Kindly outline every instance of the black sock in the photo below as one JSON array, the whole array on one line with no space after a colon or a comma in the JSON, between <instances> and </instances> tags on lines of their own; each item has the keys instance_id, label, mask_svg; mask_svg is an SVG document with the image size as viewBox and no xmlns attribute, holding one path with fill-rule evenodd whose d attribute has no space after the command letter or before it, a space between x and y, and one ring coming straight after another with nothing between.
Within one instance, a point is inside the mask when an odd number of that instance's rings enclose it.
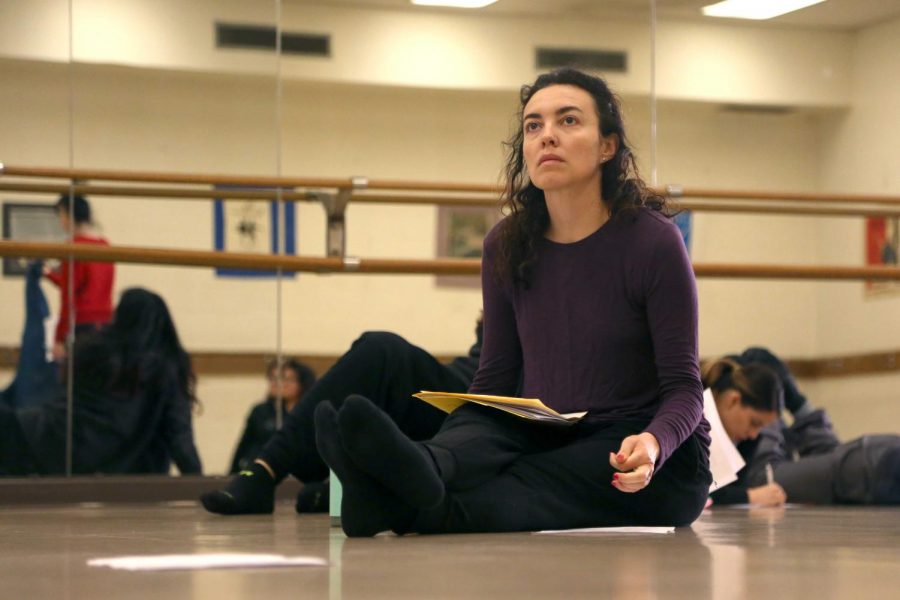
<instances>
[{"instance_id":1,"label":"black sock","mask_svg":"<svg viewBox=\"0 0 900 600\"><path fill-rule=\"evenodd\" d=\"M341 437L345 449L354 463L393 493L418 509L432 508L441 502L445 493L445 488L431 455L424 447L408 438L387 415L366 398L352 394L345 401L338 415Z\"/></svg>"},{"instance_id":2,"label":"black sock","mask_svg":"<svg viewBox=\"0 0 900 600\"><path fill-rule=\"evenodd\" d=\"M262 465L255 463L248 469L242 470L230 480L224 489L203 493L200 498L204 508L210 512L229 515L238 514L261 514L272 513L274 509L274 493L276 485L270 474Z\"/></svg>"},{"instance_id":3,"label":"black sock","mask_svg":"<svg viewBox=\"0 0 900 600\"><path fill-rule=\"evenodd\" d=\"M329 482L327 481L317 481L308 483L304 483L297 497L295 507L297 513L321 513L329 511Z\"/></svg>"},{"instance_id":4,"label":"black sock","mask_svg":"<svg viewBox=\"0 0 900 600\"><path fill-rule=\"evenodd\" d=\"M371 537L378 533L404 525L412 520L415 512L391 494L354 464L343 447L337 420L338 414L330 402L322 402L317 406L314 414L316 433L316 444L321 456L339 479L342 485L341 518L342 529L350 537Z\"/></svg>"}]
</instances>

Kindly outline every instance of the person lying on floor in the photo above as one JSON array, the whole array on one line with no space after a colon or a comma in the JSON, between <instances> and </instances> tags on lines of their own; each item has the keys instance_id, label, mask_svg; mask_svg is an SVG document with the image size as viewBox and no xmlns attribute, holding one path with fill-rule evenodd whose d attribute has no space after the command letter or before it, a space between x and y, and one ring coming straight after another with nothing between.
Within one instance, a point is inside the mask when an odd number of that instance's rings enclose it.
<instances>
[{"instance_id":1,"label":"person lying on floor","mask_svg":"<svg viewBox=\"0 0 900 600\"><path fill-rule=\"evenodd\" d=\"M168 473L172 459L181 473L201 473L201 463L193 441L191 408L196 404L190 356L184 351L165 302L155 293L139 288L130 288L123 293L114 313L112 322L98 331L77 338L73 356L67 359L73 361L72 472L78 474ZM0 404L0 475L58 475L66 472L67 406L64 383L51 401L38 404L22 402L23 408ZM23 355L38 356L45 353L43 335L30 340L40 347L23 349Z\"/></svg>"},{"instance_id":2,"label":"person lying on floor","mask_svg":"<svg viewBox=\"0 0 900 600\"><path fill-rule=\"evenodd\" d=\"M275 487L289 474L304 483L296 502L297 512L319 512L328 510L328 470L315 445L314 409L325 400L339 404L351 394L363 394L370 398L412 439L427 439L436 433L446 417L445 413L411 396L422 390L466 392L478 366L482 340L482 323L480 317L476 325L476 340L466 356L459 357L444 365L427 352L395 334L387 332L367 332L361 335L327 373L317 380L286 416L282 429L278 430L248 466L231 479L224 488L204 493L200 500L207 511L220 514L259 514L273 512Z\"/></svg>"},{"instance_id":3,"label":"person lying on floor","mask_svg":"<svg viewBox=\"0 0 900 600\"><path fill-rule=\"evenodd\" d=\"M641 181L625 133L619 101L603 80L569 68L542 75L520 92L520 125L508 145L504 200L508 215L485 238L482 268L485 331L483 353L470 393L538 398L557 412L588 411L582 420L570 426L550 426L470 403L453 410L435 436L421 443L409 438L374 402L355 394L338 406L320 402L315 413L316 439L321 455L343 484L341 522L347 536L371 536L383 531L429 533L495 532L624 525L689 525L702 513L710 487L708 423L703 419L703 395L697 352L697 295L693 271L680 234L665 212L665 201Z\"/></svg>"},{"instance_id":4,"label":"person lying on floor","mask_svg":"<svg viewBox=\"0 0 900 600\"><path fill-rule=\"evenodd\" d=\"M830 419L824 410L813 408L799 389L791 372L781 360L766 348L748 348L734 359L746 366L757 364L770 367L781 379L784 389L785 408L792 413L794 420L789 427L781 418L766 426L755 440L742 441L736 445L747 463L738 481L713 494L714 503L725 504L755 502L761 490L771 490L762 503L773 505L789 502L826 505L843 504L900 505L900 436L893 434L866 435L845 443L841 442L835 433ZM771 467L775 483L781 490L781 495L771 491L772 487L767 485L766 465Z\"/></svg>"}]
</instances>

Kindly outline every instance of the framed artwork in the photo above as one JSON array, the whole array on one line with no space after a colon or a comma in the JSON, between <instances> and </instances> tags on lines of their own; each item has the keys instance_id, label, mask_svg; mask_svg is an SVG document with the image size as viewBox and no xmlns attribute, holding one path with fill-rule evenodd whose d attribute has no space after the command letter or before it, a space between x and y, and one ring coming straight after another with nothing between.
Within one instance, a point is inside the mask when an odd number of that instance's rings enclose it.
<instances>
[{"instance_id":1,"label":"framed artwork","mask_svg":"<svg viewBox=\"0 0 900 600\"><path fill-rule=\"evenodd\" d=\"M268 254L278 254L281 243L280 236L283 228L284 234L283 254L296 255L295 214L295 206L293 202L269 202L217 199L214 203L214 246L217 251ZM216 275L222 277L238 277L269 278L277 276L277 271L223 268L216 268ZM283 277L294 278L297 274L293 272L284 272Z\"/></svg>"},{"instance_id":2,"label":"framed artwork","mask_svg":"<svg viewBox=\"0 0 900 600\"><path fill-rule=\"evenodd\" d=\"M59 223L54 203L38 203L8 202L4 201L2 207L3 229L3 238L10 240L61 243L66 241L66 236ZM17 257L3 257L3 277L24 277L27 265L32 259Z\"/></svg>"},{"instance_id":3,"label":"framed artwork","mask_svg":"<svg viewBox=\"0 0 900 600\"><path fill-rule=\"evenodd\" d=\"M866 221L866 266L897 266L900 252L900 218L896 217L868 217ZM865 281L865 291L870 294L878 294L900 290L900 283L893 281Z\"/></svg>"},{"instance_id":4,"label":"framed artwork","mask_svg":"<svg viewBox=\"0 0 900 600\"><path fill-rule=\"evenodd\" d=\"M484 238L501 217L499 210L492 208L438 206L437 254L439 258L459 258L480 259L482 255L482 246ZM480 287L481 283L479 275L438 275L435 280L438 286Z\"/></svg>"}]
</instances>

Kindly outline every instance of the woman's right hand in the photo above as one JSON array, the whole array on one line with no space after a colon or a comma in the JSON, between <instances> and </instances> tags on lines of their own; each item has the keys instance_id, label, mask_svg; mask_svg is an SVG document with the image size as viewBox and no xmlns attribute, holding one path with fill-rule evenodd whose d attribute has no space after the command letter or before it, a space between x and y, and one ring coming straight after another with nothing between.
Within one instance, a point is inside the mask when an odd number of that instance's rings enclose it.
<instances>
[{"instance_id":1,"label":"woman's right hand","mask_svg":"<svg viewBox=\"0 0 900 600\"><path fill-rule=\"evenodd\" d=\"M777 483L773 483L762 486L748 489L748 499L751 504L763 506L780 506L786 503L787 498L784 489Z\"/></svg>"}]
</instances>

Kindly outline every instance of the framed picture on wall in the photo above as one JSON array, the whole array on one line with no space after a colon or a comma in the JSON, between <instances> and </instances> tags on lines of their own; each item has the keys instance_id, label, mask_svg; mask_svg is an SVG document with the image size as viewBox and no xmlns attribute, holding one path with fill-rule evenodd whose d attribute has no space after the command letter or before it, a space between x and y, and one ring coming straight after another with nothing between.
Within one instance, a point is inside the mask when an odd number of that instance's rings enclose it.
<instances>
[{"instance_id":1,"label":"framed picture on wall","mask_svg":"<svg viewBox=\"0 0 900 600\"><path fill-rule=\"evenodd\" d=\"M871 217L866 219L866 266L897 266L900 252L900 220L896 217ZM893 281L865 281L865 287L866 293L877 294L888 292L895 292L900 290L900 283Z\"/></svg>"},{"instance_id":2,"label":"framed picture on wall","mask_svg":"<svg viewBox=\"0 0 900 600\"><path fill-rule=\"evenodd\" d=\"M459 258L480 259L482 255L482 245L485 236L501 217L499 210L492 208L439 206L438 211L437 251L438 258ZM480 277L476 275L438 275L435 282L440 286L472 287L477 288L481 285Z\"/></svg>"},{"instance_id":3,"label":"framed picture on wall","mask_svg":"<svg viewBox=\"0 0 900 600\"><path fill-rule=\"evenodd\" d=\"M217 199L214 202L214 246L217 251L268 254L278 254L281 243L280 237L284 231L284 245L282 249L283 254L296 255L295 214L294 202L261 201ZM216 268L216 275L222 277L238 277L269 278L277 276L277 271L224 268ZM292 278L296 276L296 272L283 272L284 277Z\"/></svg>"},{"instance_id":4,"label":"framed picture on wall","mask_svg":"<svg viewBox=\"0 0 900 600\"><path fill-rule=\"evenodd\" d=\"M66 241L66 236L59 223L54 203L32 203L4 201L2 207L3 229L3 239L22 241L62 243ZM24 277L28 262L33 259L14 257L3 257L3 277Z\"/></svg>"}]
</instances>

